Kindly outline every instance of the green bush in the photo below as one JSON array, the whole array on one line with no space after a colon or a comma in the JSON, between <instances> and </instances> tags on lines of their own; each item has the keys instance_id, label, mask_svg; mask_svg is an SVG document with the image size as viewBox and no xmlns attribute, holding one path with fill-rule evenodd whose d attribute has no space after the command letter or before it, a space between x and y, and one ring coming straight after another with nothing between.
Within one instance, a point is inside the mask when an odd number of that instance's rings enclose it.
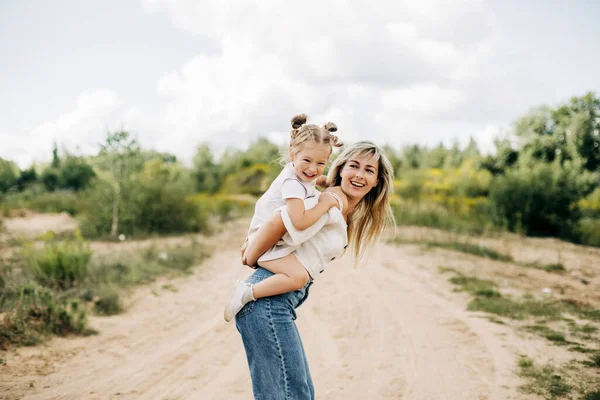
<instances>
[{"instance_id":1,"label":"green bush","mask_svg":"<svg viewBox=\"0 0 600 400\"><path fill-rule=\"evenodd\" d=\"M37 185L31 185L21 192L11 192L4 197L3 206L6 214L15 209L27 209L42 213L55 213L66 212L72 215L76 215L78 211L78 197L74 192L67 190L59 190L52 192L48 192L39 184Z\"/></svg>"},{"instance_id":2,"label":"green bush","mask_svg":"<svg viewBox=\"0 0 600 400\"><path fill-rule=\"evenodd\" d=\"M92 253L88 244L84 242L80 234L77 232L74 239L69 239L61 242L55 241L51 238L45 242L43 249L37 250L33 246L29 246L27 253L25 266L34 276L39 283L45 286L62 290L66 290L72 288L81 282L87 274L87 267Z\"/></svg>"},{"instance_id":3,"label":"green bush","mask_svg":"<svg viewBox=\"0 0 600 400\"><path fill-rule=\"evenodd\" d=\"M589 218L583 218L579 223L577 230L579 239L581 243L587 245L600 247L600 218L593 219Z\"/></svg>"},{"instance_id":4,"label":"green bush","mask_svg":"<svg viewBox=\"0 0 600 400\"><path fill-rule=\"evenodd\" d=\"M6 313L3 320L0 324L0 348L6 349L9 344L26 345L34 345L40 342L44 335L51 334L64 336L71 333L78 334L85 334L90 332L87 328L87 312L77 299L72 298L68 294L55 292L50 289L32 285L25 285L17 288L18 298L14 308Z\"/></svg>"},{"instance_id":5,"label":"green bush","mask_svg":"<svg viewBox=\"0 0 600 400\"><path fill-rule=\"evenodd\" d=\"M522 231L528 235L549 236L556 236L573 240L577 239L577 225L580 215L577 203L582 191L576 172L565 169L556 164L539 164L532 167L522 167L507 171L506 175L498 177L492 182L490 189L490 198L494 211L494 220L497 225L506 224L511 231Z\"/></svg>"},{"instance_id":6,"label":"green bush","mask_svg":"<svg viewBox=\"0 0 600 400\"><path fill-rule=\"evenodd\" d=\"M167 164L158 159L147 162L141 172L122 182L119 209L119 223L118 232L130 236L143 236L151 234L163 234L189 232L200 232L208 230L208 214L198 208L193 199L194 177L175 164ZM79 220L81 230L85 237L94 238L107 236L110 232L112 222L113 202L115 194L112 184L107 181L97 179L83 195Z\"/></svg>"}]
</instances>

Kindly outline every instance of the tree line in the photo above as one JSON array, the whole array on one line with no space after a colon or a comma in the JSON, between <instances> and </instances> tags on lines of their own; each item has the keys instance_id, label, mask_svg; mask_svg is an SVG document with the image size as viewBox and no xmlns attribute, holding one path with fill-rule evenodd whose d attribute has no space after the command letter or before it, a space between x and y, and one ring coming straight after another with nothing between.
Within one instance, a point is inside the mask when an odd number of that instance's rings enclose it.
<instances>
[{"instance_id":1,"label":"tree line","mask_svg":"<svg viewBox=\"0 0 600 400\"><path fill-rule=\"evenodd\" d=\"M576 242L600 245L600 98L592 92L555 107L541 106L518 118L511 137L497 138L493 154L482 154L473 139L465 148L458 145L429 147L413 145L399 149L384 146L397 175L394 205L399 223L416 224L465 231L488 229L508 230L531 235L555 236ZM85 236L91 237L196 231L208 229L210 219L216 214L225 219L252 208L247 195L255 197L263 193L280 170L281 148L261 137L244 150L231 148L217 158L207 143L199 144L191 166L182 164L175 155L141 148L134 137L126 131L109 132L97 155L84 157L61 152L54 146L51 163L21 170L12 162L0 158L0 199L5 215L20 207L43 211L66 211L78 217Z\"/></svg>"}]
</instances>

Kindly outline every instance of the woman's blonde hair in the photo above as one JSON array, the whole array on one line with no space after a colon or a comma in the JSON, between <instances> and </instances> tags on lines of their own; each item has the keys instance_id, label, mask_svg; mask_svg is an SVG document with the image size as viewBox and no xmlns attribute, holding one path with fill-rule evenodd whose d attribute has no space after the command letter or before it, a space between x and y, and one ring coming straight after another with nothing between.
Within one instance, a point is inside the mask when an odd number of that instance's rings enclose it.
<instances>
[{"instance_id":1,"label":"woman's blonde hair","mask_svg":"<svg viewBox=\"0 0 600 400\"><path fill-rule=\"evenodd\" d=\"M324 144L335 147L340 147L344 145L333 132L337 132L337 127L333 122L329 122L322 126L310 124L306 124L308 118L306 114L301 114L294 116L291 120L292 129L290 132L290 152L294 154L298 152L302 144L308 141L319 144Z\"/></svg>"},{"instance_id":2,"label":"woman's blonde hair","mask_svg":"<svg viewBox=\"0 0 600 400\"><path fill-rule=\"evenodd\" d=\"M395 218L390 203L393 193L393 186L394 172L391 164L387 157L377 145L368 141L362 141L353 144L343 150L333 163L328 174L327 182L329 186L341 186L341 172L348 161L356 157L369 156L374 157L378 164L377 184L366 194L356 206L349 217L348 230L348 236L349 242L352 246L356 264L361 259L367 248L372 247L389 225L395 225Z\"/></svg>"}]
</instances>

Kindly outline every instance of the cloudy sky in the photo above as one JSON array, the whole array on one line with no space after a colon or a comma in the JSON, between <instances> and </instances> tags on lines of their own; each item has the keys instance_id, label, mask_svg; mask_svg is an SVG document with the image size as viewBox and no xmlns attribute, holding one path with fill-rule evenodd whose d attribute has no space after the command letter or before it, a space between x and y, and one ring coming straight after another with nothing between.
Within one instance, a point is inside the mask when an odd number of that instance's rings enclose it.
<instances>
[{"instance_id":1,"label":"cloudy sky","mask_svg":"<svg viewBox=\"0 0 600 400\"><path fill-rule=\"evenodd\" d=\"M260 135L279 142L285 142L291 116L305 111L313 122L335 121L343 140L368 139L397 146L409 143L430 145L475 137L482 148L490 148L493 136L505 131L517 117L540 103L554 105L590 91L600 92L600 23L600 2L593 0L388 0L346 0L289 2L270 0L251 2L220 0L129 0L79 1L1 0L0 11L0 156L17 162L22 168L50 158L53 141L77 154L94 154L107 131L123 128L137 134L143 147L172 152L188 161L199 143L210 142L216 151L228 146L243 147Z\"/></svg>"}]
</instances>

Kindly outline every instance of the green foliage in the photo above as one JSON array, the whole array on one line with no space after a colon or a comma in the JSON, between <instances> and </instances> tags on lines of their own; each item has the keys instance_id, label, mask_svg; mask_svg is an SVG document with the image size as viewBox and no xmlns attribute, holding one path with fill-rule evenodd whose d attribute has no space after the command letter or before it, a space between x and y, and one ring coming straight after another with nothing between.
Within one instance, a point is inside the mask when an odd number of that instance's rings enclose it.
<instances>
[{"instance_id":1,"label":"green foliage","mask_svg":"<svg viewBox=\"0 0 600 400\"><path fill-rule=\"evenodd\" d=\"M223 183L221 190L222 192L232 194L249 194L259 196L267 190L272 180L271 168L266 164L254 164L245 168L234 174L228 176Z\"/></svg>"},{"instance_id":2,"label":"green foliage","mask_svg":"<svg viewBox=\"0 0 600 400\"><path fill-rule=\"evenodd\" d=\"M60 186L60 181L61 179L60 174L60 170L56 168L48 168L43 171L40 180L43 184L47 191L51 192L57 190Z\"/></svg>"},{"instance_id":3,"label":"green foliage","mask_svg":"<svg viewBox=\"0 0 600 400\"><path fill-rule=\"evenodd\" d=\"M492 184L490 188L490 198L494 211L495 223L500 224L505 222L510 230L517 231L523 230L527 235L557 236L573 240L577 238L577 225L580 215L576 202L582 193L582 189L577 171L560 168L557 164L538 164L531 168L523 167L509 171L503 176L498 177Z\"/></svg>"},{"instance_id":4,"label":"green foliage","mask_svg":"<svg viewBox=\"0 0 600 400\"><path fill-rule=\"evenodd\" d=\"M78 211L80 199L76 193L68 190L59 190L52 192L48 192L38 184L28 186L24 191L11 193L4 197L3 206L6 214L11 210L20 209L27 209L42 213L55 213L66 212L72 215L76 215Z\"/></svg>"},{"instance_id":5,"label":"green foliage","mask_svg":"<svg viewBox=\"0 0 600 400\"><path fill-rule=\"evenodd\" d=\"M94 292L96 297L91 299L94 301L94 309L97 314L109 316L118 314L123 311L123 306L119 294L119 289L115 285L105 284L98 287Z\"/></svg>"},{"instance_id":6,"label":"green foliage","mask_svg":"<svg viewBox=\"0 0 600 400\"><path fill-rule=\"evenodd\" d=\"M3 193L7 191L12 187L17 184L17 181L19 169L13 162L0 158L0 193Z\"/></svg>"},{"instance_id":7,"label":"green foliage","mask_svg":"<svg viewBox=\"0 0 600 400\"><path fill-rule=\"evenodd\" d=\"M55 292L48 288L26 285L17 288L18 300L13 310L6 313L4 318L0 325L0 348L6 349L9 344L26 345L33 345L39 343L45 335L52 334L64 336L71 333L78 334L87 334L87 313L79 300L75 299L64 293Z\"/></svg>"},{"instance_id":8,"label":"green foliage","mask_svg":"<svg viewBox=\"0 0 600 400\"><path fill-rule=\"evenodd\" d=\"M192 198L194 191L194 180L192 175L177 164L164 162L159 159L146 162L141 171L121 180L119 208L119 234L140 235L206 231L208 227L208 215L198 208ZM116 193L112 184L104 180L95 180L90 189L82 193L80 225L83 235L91 238L107 236L111 231Z\"/></svg>"},{"instance_id":9,"label":"green foliage","mask_svg":"<svg viewBox=\"0 0 600 400\"><path fill-rule=\"evenodd\" d=\"M60 187L64 189L70 189L76 191L84 190L89 184L92 178L96 175L93 169L82 157L68 157L62 162L60 170Z\"/></svg>"},{"instance_id":10,"label":"green foliage","mask_svg":"<svg viewBox=\"0 0 600 400\"><path fill-rule=\"evenodd\" d=\"M207 144L201 144L198 148L193 160L194 169L194 173L196 181L196 188L198 192L214 193L219 189L221 182L219 174L219 167L215 163L210 148Z\"/></svg>"},{"instance_id":11,"label":"green foliage","mask_svg":"<svg viewBox=\"0 0 600 400\"><path fill-rule=\"evenodd\" d=\"M32 166L25 170L21 171L19 178L17 180L16 185L19 191L26 189L30 185L34 184L38 179L37 173L35 167L36 166Z\"/></svg>"},{"instance_id":12,"label":"green foliage","mask_svg":"<svg viewBox=\"0 0 600 400\"><path fill-rule=\"evenodd\" d=\"M87 273L87 267L92 253L88 244L84 242L80 234L76 234L75 239L70 239L60 242L56 241L51 237L46 240L43 249L39 250L32 246L30 246L27 252L25 265L33 274L36 280L42 285L60 290L66 290L72 288L81 283Z\"/></svg>"},{"instance_id":13,"label":"green foliage","mask_svg":"<svg viewBox=\"0 0 600 400\"><path fill-rule=\"evenodd\" d=\"M469 243L457 242L427 242L427 246L443 248L458 251L465 253L500 261L510 262L514 261L512 257L504 255L499 253L494 250L484 246L477 245Z\"/></svg>"},{"instance_id":14,"label":"green foliage","mask_svg":"<svg viewBox=\"0 0 600 400\"><path fill-rule=\"evenodd\" d=\"M582 400L600 400L600 388L597 389L592 392L585 393L583 397L582 396Z\"/></svg>"},{"instance_id":15,"label":"green foliage","mask_svg":"<svg viewBox=\"0 0 600 400\"><path fill-rule=\"evenodd\" d=\"M520 387L521 391L527 393L531 393L543 396L546 399L552 399L561 398L571 392L573 388L565 379L562 375L557 372L555 367L549 364L538 366L530 359L526 357L522 357L518 362L520 376L527 379L528 383Z\"/></svg>"}]
</instances>

